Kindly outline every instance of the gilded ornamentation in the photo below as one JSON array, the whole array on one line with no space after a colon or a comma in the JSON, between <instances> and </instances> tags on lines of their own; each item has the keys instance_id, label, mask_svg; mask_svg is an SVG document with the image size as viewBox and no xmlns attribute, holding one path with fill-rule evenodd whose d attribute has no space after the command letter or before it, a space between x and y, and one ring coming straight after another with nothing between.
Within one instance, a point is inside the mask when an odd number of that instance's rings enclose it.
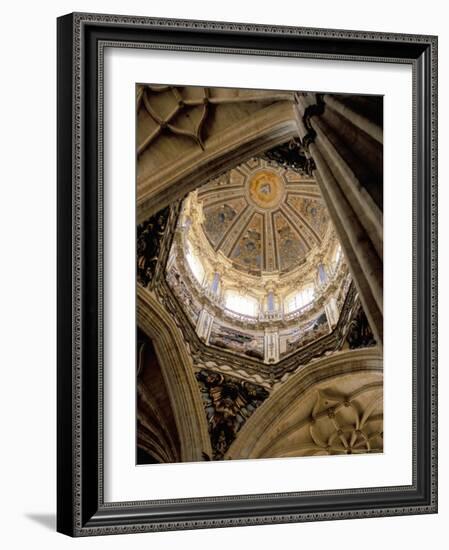
<instances>
[{"instance_id":1,"label":"gilded ornamentation","mask_svg":"<svg viewBox=\"0 0 449 550\"><path fill-rule=\"evenodd\" d=\"M249 199L258 207L264 209L272 209L278 206L285 193L285 187L282 179L275 169L265 169L254 174L249 180L247 186Z\"/></svg>"},{"instance_id":2,"label":"gilded ornamentation","mask_svg":"<svg viewBox=\"0 0 449 550\"><path fill-rule=\"evenodd\" d=\"M328 222L326 210L319 199L310 197L310 181L301 196L302 178L294 173L284 178L282 170L277 173L271 172L264 159L255 158L233 170L244 178L231 178L232 170L192 193L184 200L180 216L176 222L177 204L163 211L148 220L138 228L138 274L141 284L157 289L153 282L157 269L166 280L173 294L167 301L167 294L163 299L167 308L176 300L186 316L197 346L200 339L204 346L230 353L255 363L276 366L310 346L307 361L326 350L338 349L340 336L324 341L333 331L342 332L338 320L349 288L350 278L344 260L331 264L337 242ZM274 210L252 207L245 194L248 182L254 182L255 191L268 194L267 201L277 200L275 188L263 188L268 184L276 186L282 180L282 187L291 188L288 193L281 192L284 199ZM316 284L313 300L305 307L292 311L286 309L287 299L292 293L310 284ZM265 271L267 232L267 212L270 220L279 270L273 272ZM228 291L256 306L246 314L233 309L224 294ZM219 244L225 242L228 234L241 233L234 240L227 257ZM329 275L324 282L318 281L317 262L327 264ZM186 331L183 321L179 319L180 331ZM321 234L316 233L320 225L326 228ZM314 344L323 338L323 348ZM285 375L282 367L276 377ZM211 240L219 243L214 250ZM238 309L238 297L234 305ZM189 335L189 346L193 342Z\"/></svg>"},{"instance_id":3,"label":"gilded ornamentation","mask_svg":"<svg viewBox=\"0 0 449 550\"><path fill-rule=\"evenodd\" d=\"M230 259L234 268L246 273L257 272L275 273L293 270L301 266L308 257L312 259L314 254L326 244L327 235L332 232L326 210L319 191L314 181L308 177L260 157L254 157L200 188L191 203L202 207L203 219L195 229L199 235L203 232L215 252L221 252L225 257Z\"/></svg>"},{"instance_id":4,"label":"gilded ornamentation","mask_svg":"<svg viewBox=\"0 0 449 550\"><path fill-rule=\"evenodd\" d=\"M276 365L304 349L315 345L316 341L327 337L338 324L339 315L349 287L342 282L351 280L344 259L330 265L337 243L334 232L329 229L321 241L314 238L322 247L314 246L311 251L306 248L305 237L279 209L269 216L278 235L276 253L284 258L283 270L274 273L266 272L262 269L265 229L265 215L259 210L249 210L249 204L236 216L233 212L245 198L234 198L228 203L220 204L216 197L228 191L230 179L227 173L191 194L184 201L165 273L166 279L173 293L173 298L184 311L196 339L201 340L206 347L232 354L253 362ZM223 212L222 220L231 223L233 230L242 226L241 233L228 258L220 248L217 252L205 234L205 228L214 218L205 214L209 207L214 212ZM315 284L315 280L317 285L312 301L305 306L291 312L286 307L288 297L298 289ZM329 264L329 275L324 282L318 280L317 264ZM252 171L253 167L261 172L264 160L254 159L254 163L238 170ZM238 311L239 297L253 304L247 313ZM323 343L323 350L338 349L339 338ZM209 324L206 328L199 314L208 311ZM236 298L232 307L228 302L226 293L232 293ZM297 185L299 176L295 175L289 184ZM310 211L315 202L305 197ZM300 248L302 260L298 260L297 248ZM335 305L329 310L328 303L331 299ZM186 332L186 327L180 322L181 331ZM311 350L307 360L317 352ZM273 293L273 300L269 301L269 293ZM206 206L199 203L200 196ZM193 342L189 335L189 346Z\"/></svg>"},{"instance_id":5,"label":"gilded ornamentation","mask_svg":"<svg viewBox=\"0 0 449 550\"><path fill-rule=\"evenodd\" d=\"M298 369L315 359L324 355L333 353L341 349L345 345L348 328L354 313L358 308L358 298L354 285L350 286L340 313L338 322L334 330L304 346L300 346L290 355L285 355L277 365L268 365L249 356L229 348L207 345L198 338L195 329L195 323L190 322L188 314L184 306L178 299L176 292L163 278L155 288L159 300L175 321L196 363L206 365L214 370L237 373L242 373L244 378L267 384L271 386L277 381L285 381ZM234 318L233 322L235 327L241 327L245 332L245 325ZM298 319L293 321L298 324ZM216 313L220 313L217 308Z\"/></svg>"}]
</instances>

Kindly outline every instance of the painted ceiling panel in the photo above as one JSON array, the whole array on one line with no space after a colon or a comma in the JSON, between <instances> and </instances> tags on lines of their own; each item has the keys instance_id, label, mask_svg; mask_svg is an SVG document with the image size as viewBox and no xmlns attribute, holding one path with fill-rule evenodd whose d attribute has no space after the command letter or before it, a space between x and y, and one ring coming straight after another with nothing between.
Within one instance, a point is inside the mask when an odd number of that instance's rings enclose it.
<instances>
[{"instance_id":1,"label":"painted ceiling panel","mask_svg":"<svg viewBox=\"0 0 449 550\"><path fill-rule=\"evenodd\" d=\"M302 175L261 157L252 158L207 184L200 189L198 197L203 209L203 230L212 246L233 261L234 266L242 271L271 273L288 271L303 263L307 255L314 247L319 246L329 227L329 218L316 184L309 176Z\"/></svg>"},{"instance_id":2,"label":"painted ceiling panel","mask_svg":"<svg viewBox=\"0 0 449 550\"><path fill-rule=\"evenodd\" d=\"M303 262L308 251L307 246L300 235L282 213L279 212L274 214L274 229L279 267L281 271L286 271L299 265Z\"/></svg>"},{"instance_id":3,"label":"painted ceiling panel","mask_svg":"<svg viewBox=\"0 0 449 550\"><path fill-rule=\"evenodd\" d=\"M204 208L204 213L205 219L203 225L206 235L211 243L215 248L219 244L223 237L235 221L238 215L240 214L247 204L244 198L227 200L226 204L222 202L218 204Z\"/></svg>"},{"instance_id":4,"label":"painted ceiling panel","mask_svg":"<svg viewBox=\"0 0 449 550\"><path fill-rule=\"evenodd\" d=\"M237 242L234 247L231 254L231 258L236 265L246 270L256 271L260 271L264 265L262 264L263 258L263 237L262 233L263 229L263 217L260 213L255 213L250 222Z\"/></svg>"},{"instance_id":5,"label":"painted ceiling panel","mask_svg":"<svg viewBox=\"0 0 449 550\"><path fill-rule=\"evenodd\" d=\"M327 229L329 218L326 207L324 205L321 201L293 195L288 198L288 204L299 213L309 227L322 239Z\"/></svg>"}]
</instances>

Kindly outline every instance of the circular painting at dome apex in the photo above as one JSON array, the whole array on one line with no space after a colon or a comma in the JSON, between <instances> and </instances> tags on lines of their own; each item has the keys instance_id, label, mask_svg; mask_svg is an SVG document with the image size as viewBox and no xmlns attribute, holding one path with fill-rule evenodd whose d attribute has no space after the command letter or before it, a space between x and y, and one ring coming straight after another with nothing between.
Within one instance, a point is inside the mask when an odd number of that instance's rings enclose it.
<instances>
[{"instance_id":1,"label":"circular painting at dome apex","mask_svg":"<svg viewBox=\"0 0 449 550\"><path fill-rule=\"evenodd\" d=\"M265 170L259 171L250 178L248 185L248 191L249 197L254 204L259 207L265 209L272 209L279 205L285 193L285 187L280 175L273 170Z\"/></svg>"}]
</instances>

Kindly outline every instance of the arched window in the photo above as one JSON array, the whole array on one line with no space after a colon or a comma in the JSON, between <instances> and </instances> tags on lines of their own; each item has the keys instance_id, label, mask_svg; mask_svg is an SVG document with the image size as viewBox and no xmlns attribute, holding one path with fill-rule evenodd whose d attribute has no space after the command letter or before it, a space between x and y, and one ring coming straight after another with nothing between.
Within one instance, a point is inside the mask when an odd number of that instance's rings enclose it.
<instances>
[{"instance_id":1,"label":"arched window","mask_svg":"<svg viewBox=\"0 0 449 550\"><path fill-rule=\"evenodd\" d=\"M225 304L226 308L234 312L253 317L257 317L259 309L259 303L257 299L250 296L246 296L242 295L235 291L227 291L225 295Z\"/></svg>"},{"instance_id":2,"label":"arched window","mask_svg":"<svg viewBox=\"0 0 449 550\"><path fill-rule=\"evenodd\" d=\"M188 246L186 256L187 262L192 273L199 283L202 284L204 279L205 271L203 265L195 254L190 246Z\"/></svg>"},{"instance_id":3,"label":"arched window","mask_svg":"<svg viewBox=\"0 0 449 550\"><path fill-rule=\"evenodd\" d=\"M317 276L319 284L323 284L326 283L327 279L327 274L325 268L325 266L321 263L318 265Z\"/></svg>"},{"instance_id":4,"label":"arched window","mask_svg":"<svg viewBox=\"0 0 449 550\"><path fill-rule=\"evenodd\" d=\"M216 271L213 276L213 277L210 288L211 290L214 294L218 294L220 285L220 277L218 273Z\"/></svg>"},{"instance_id":5,"label":"arched window","mask_svg":"<svg viewBox=\"0 0 449 550\"><path fill-rule=\"evenodd\" d=\"M314 298L314 286L308 286L299 291L289 295L286 300L285 304L285 308L286 314L297 310L312 302Z\"/></svg>"}]
</instances>

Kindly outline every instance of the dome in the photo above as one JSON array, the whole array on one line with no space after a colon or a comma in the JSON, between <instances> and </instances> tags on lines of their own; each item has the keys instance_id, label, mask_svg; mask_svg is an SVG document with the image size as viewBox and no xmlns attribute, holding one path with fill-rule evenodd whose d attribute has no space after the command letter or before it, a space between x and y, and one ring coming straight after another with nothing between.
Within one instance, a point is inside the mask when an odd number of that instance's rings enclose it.
<instances>
[{"instance_id":1,"label":"dome","mask_svg":"<svg viewBox=\"0 0 449 550\"><path fill-rule=\"evenodd\" d=\"M200 188L197 197L203 211L202 228L210 244L216 253L221 253L230 260L235 269L254 274L285 273L304 263L310 252L320 248L329 226L329 217L315 181L309 177L259 157L250 160L229 171L223 176Z\"/></svg>"},{"instance_id":2,"label":"dome","mask_svg":"<svg viewBox=\"0 0 449 550\"><path fill-rule=\"evenodd\" d=\"M350 277L332 224L315 180L302 172L292 170L262 156L252 158L199 187L184 198L166 270L167 282L200 339L208 346L268 364L277 363L332 331L336 324L350 283Z\"/></svg>"}]
</instances>

